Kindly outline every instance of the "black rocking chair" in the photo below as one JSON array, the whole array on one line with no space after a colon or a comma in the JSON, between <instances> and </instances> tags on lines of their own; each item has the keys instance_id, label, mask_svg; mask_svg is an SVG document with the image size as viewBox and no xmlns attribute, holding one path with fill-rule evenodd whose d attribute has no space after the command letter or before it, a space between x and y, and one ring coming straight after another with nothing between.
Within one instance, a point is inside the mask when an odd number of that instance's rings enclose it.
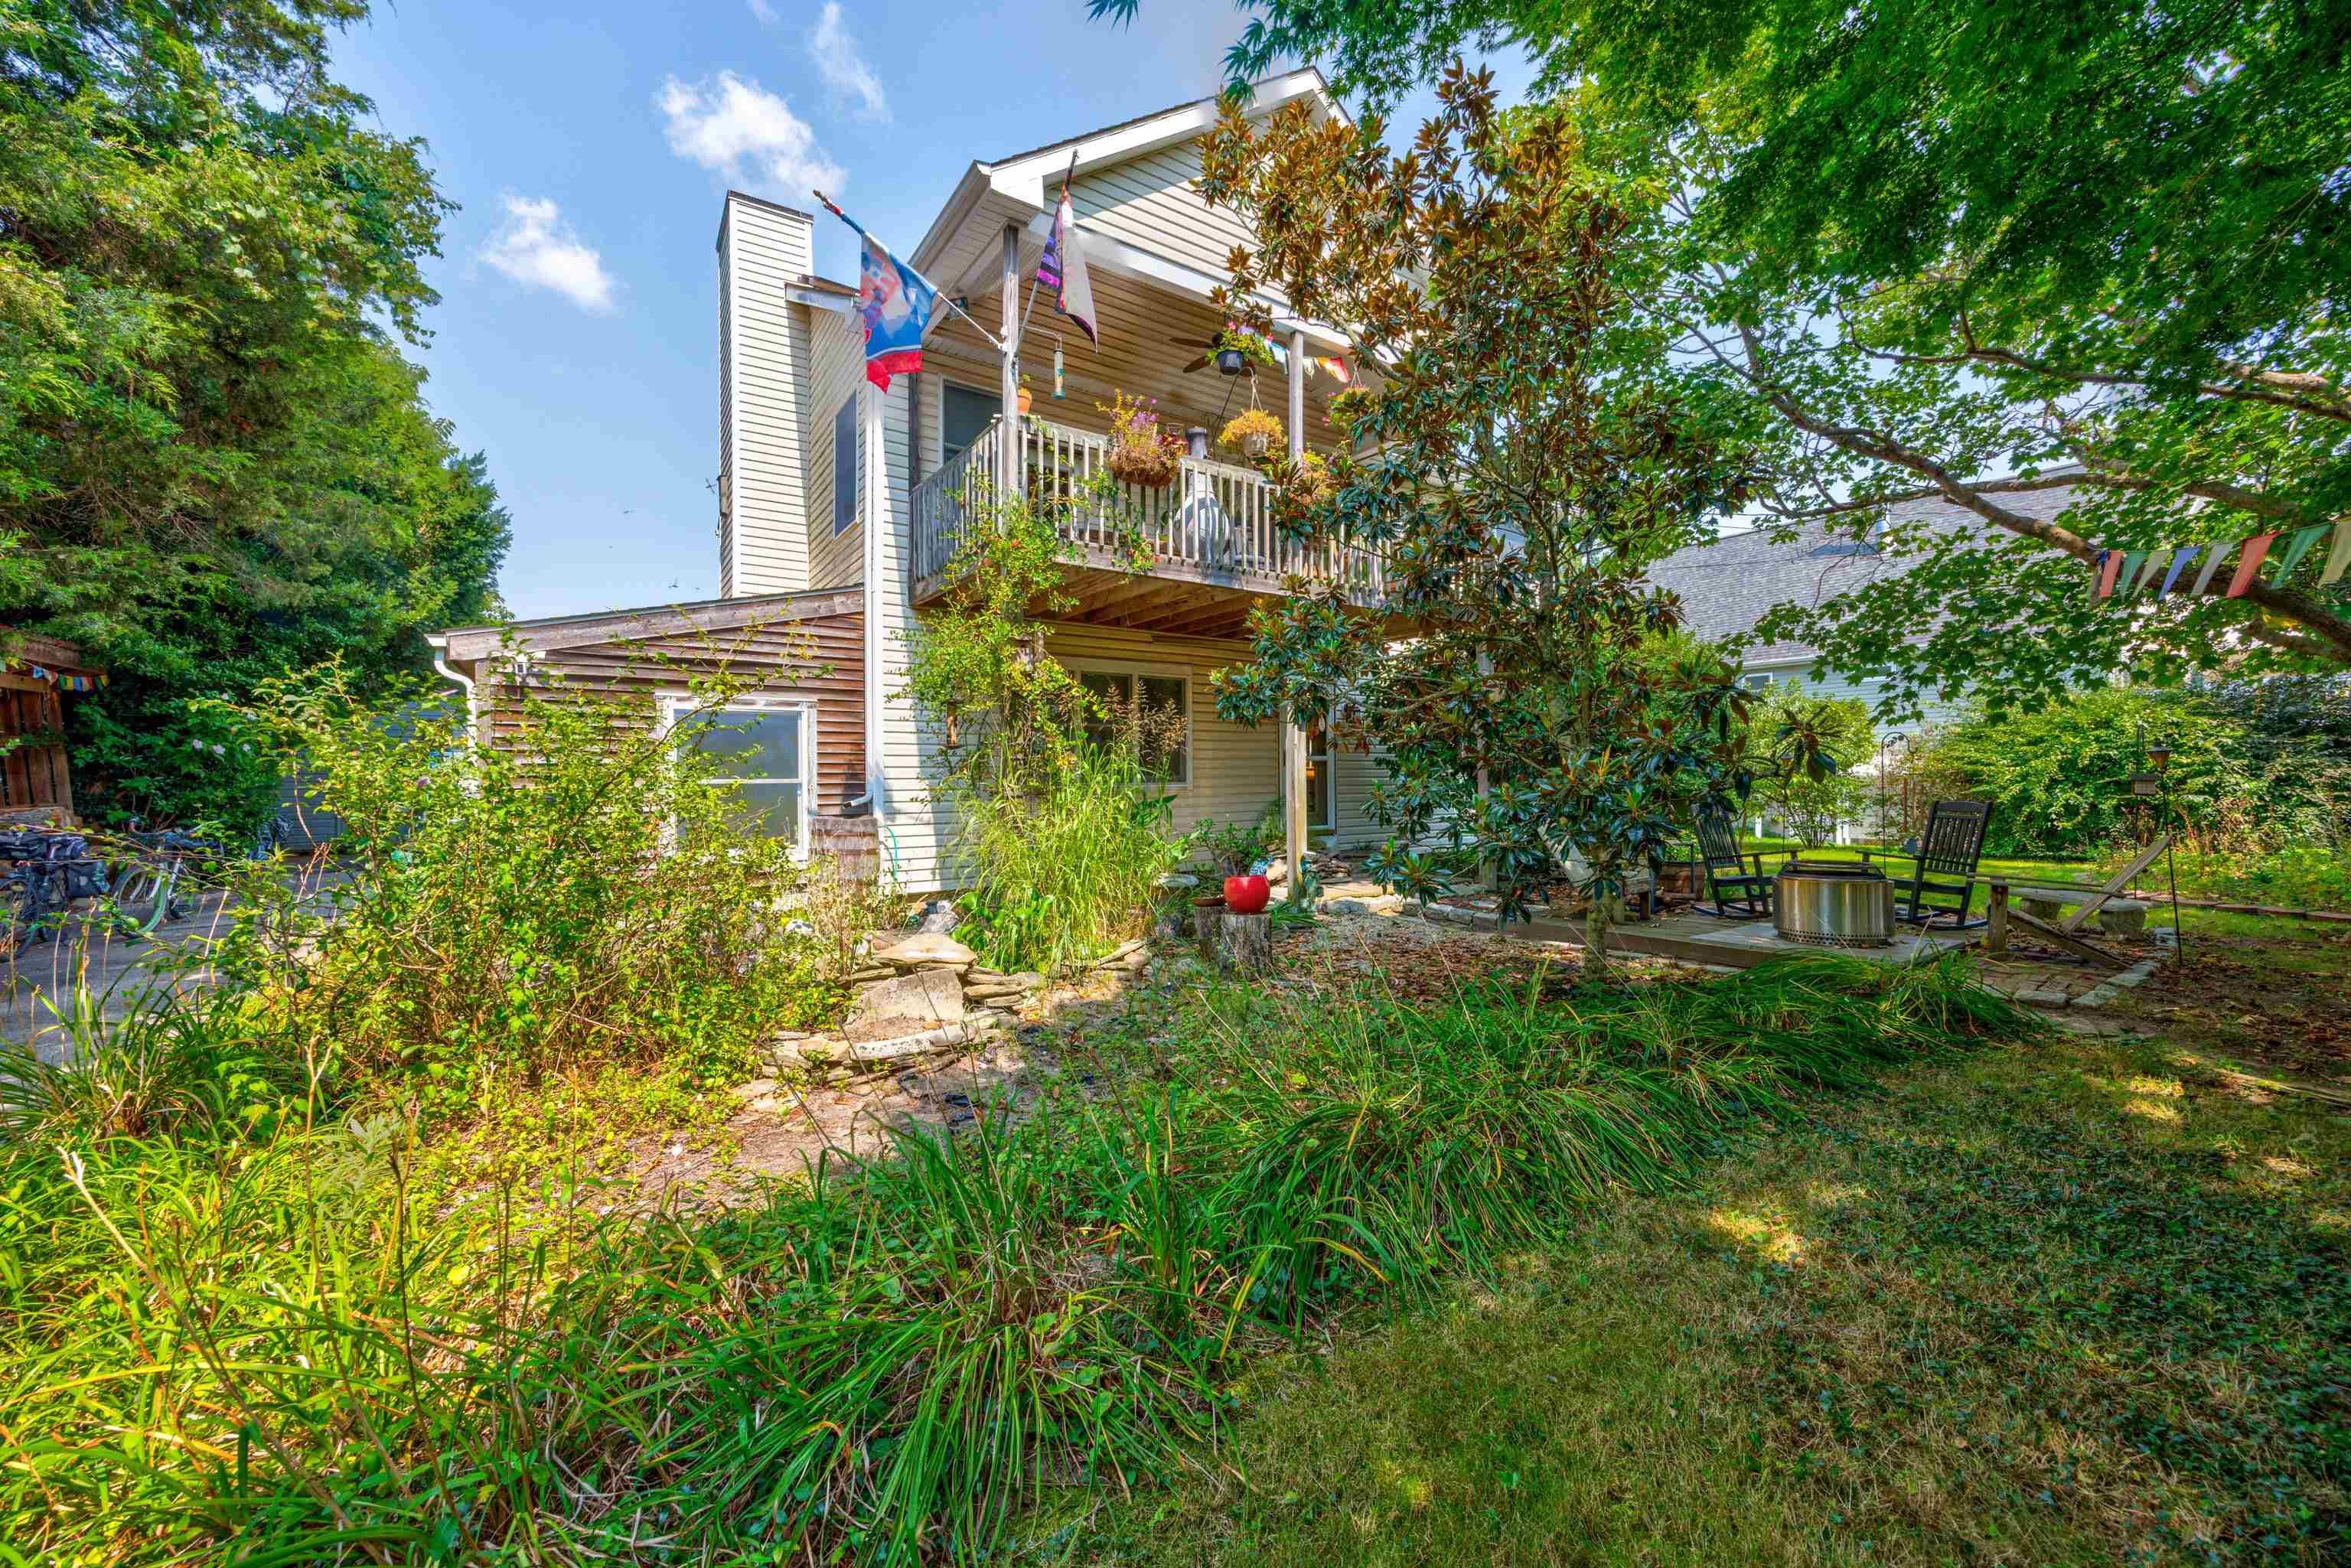
<instances>
[{"instance_id":1,"label":"black rocking chair","mask_svg":"<svg viewBox=\"0 0 2351 1568\"><path fill-rule=\"evenodd\" d=\"M1698 853L1712 905L1698 904L1692 906L1698 913L1727 919L1761 919L1772 915L1772 879L1763 872L1761 853L1752 856L1753 872L1748 871L1750 857L1742 852L1736 824L1726 813L1699 811L1696 823Z\"/></svg>"},{"instance_id":2,"label":"black rocking chair","mask_svg":"<svg viewBox=\"0 0 2351 1568\"><path fill-rule=\"evenodd\" d=\"M1914 868L1907 879L1896 878L1897 918L1923 927L1947 918L1949 929L1970 929L1987 925L1989 915L1969 918L1991 812L1989 802L1971 800L1945 800L1933 803L1927 829L1914 859Z\"/></svg>"}]
</instances>

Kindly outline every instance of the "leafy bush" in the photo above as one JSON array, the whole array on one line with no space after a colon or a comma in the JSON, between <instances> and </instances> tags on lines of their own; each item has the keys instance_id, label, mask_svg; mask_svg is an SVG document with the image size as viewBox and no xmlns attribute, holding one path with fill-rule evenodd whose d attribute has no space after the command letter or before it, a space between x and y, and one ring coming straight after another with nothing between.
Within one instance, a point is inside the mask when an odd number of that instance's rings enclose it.
<instances>
[{"instance_id":1,"label":"leafy bush","mask_svg":"<svg viewBox=\"0 0 2351 1568\"><path fill-rule=\"evenodd\" d=\"M713 1220L591 1211L584 1191L530 1207L513 1183L455 1200L417 1186L413 1129L392 1118L339 1123L295 1092L255 1134L232 1122L183 1123L180 1137L85 1141L70 1159L16 1144L0 1159L1 1292L13 1354L0 1369L8 1462L0 1468L0 1535L30 1560L164 1563L238 1552L240 1561L970 1562L999 1543L1015 1509L1048 1485L1127 1486L1168 1470L1186 1441L1212 1432L1238 1355L1358 1301L1416 1294L1451 1274L1559 1235L1582 1205L1678 1181L1741 1118L1782 1106L1802 1085L1857 1083L1877 1065L2038 1027L1949 964L1907 969L1820 956L1715 979L1559 995L1550 982L1481 986L1433 1010L1375 1000L1287 1002L1237 989L1165 1021L1130 1075L1106 1059L1101 1092L1049 1097L1032 1116L954 1139L909 1138L903 1161L868 1162Z\"/></svg>"},{"instance_id":2,"label":"leafy bush","mask_svg":"<svg viewBox=\"0 0 2351 1568\"><path fill-rule=\"evenodd\" d=\"M735 799L697 751L663 732L649 699L537 688L519 703L509 744L474 748L442 718L394 724L357 699L339 669L278 681L246 716L257 732L314 769L318 801L348 823L342 883L332 891L333 920L303 916L271 879L250 889L233 952L275 986L287 1027L364 1078L402 1076L436 1113L491 1103L501 1091L609 1062L664 1063L700 1082L744 1077L757 1043L774 1030L822 1022L840 1003L813 944L786 937L778 901L800 877L780 841L739 833ZM314 953L298 962L282 957L289 937Z\"/></svg>"},{"instance_id":3,"label":"leafy bush","mask_svg":"<svg viewBox=\"0 0 2351 1568\"><path fill-rule=\"evenodd\" d=\"M1859 819L1869 803L1872 787L1866 776L1853 769L1876 761L1876 731L1867 706L1857 699L1810 696L1794 682L1777 683L1748 714L1748 766L1758 776L1752 800L1772 814L1804 849L1817 848L1833 841L1840 823Z\"/></svg>"},{"instance_id":4,"label":"leafy bush","mask_svg":"<svg viewBox=\"0 0 2351 1568\"><path fill-rule=\"evenodd\" d=\"M2338 845L2287 846L2253 855L2220 852L2182 853L2176 859L2179 890L2185 895L2285 907L2351 912L2351 866ZM2141 879L2146 885L2158 885L2163 868L2159 864Z\"/></svg>"},{"instance_id":5,"label":"leafy bush","mask_svg":"<svg viewBox=\"0 0 2351 1568\"><path fill-rule=\"evenodd\" d=\"M2326 772L2308 754L2256 746L2244 725L2191 695L2110 686L2079 693L2038 712L1991 718L1981 712L1936 735L1931 744L1931 764L1994 805L1988 846L1993 852L2040 855L2087 854L2137 836L2140 810L2127 786L2131 774L2147 770L2147 747L2161 741L2173 751L2165 774L2167 810L2193 831L2243 845L2325 839L2334 831L2344 808Z\"/></svg>"}]
</instances>

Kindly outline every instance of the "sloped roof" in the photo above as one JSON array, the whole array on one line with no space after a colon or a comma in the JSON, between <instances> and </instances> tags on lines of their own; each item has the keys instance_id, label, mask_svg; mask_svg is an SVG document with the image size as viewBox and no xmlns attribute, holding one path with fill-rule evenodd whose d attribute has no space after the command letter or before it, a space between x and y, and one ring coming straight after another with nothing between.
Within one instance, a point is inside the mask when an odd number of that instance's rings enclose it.
<instances>
[{"instance_id":1,"label":"sloped roof","mask_svg":"<svg viewBox=\"0 0 2351 1568\"><path fill-rule=\"evenodd\" d=\"M1922 563L1922 556L1854 552L1854 520L1808 523L1784 543L1762 530L1739 532L1680 551L1649 569L1649 580L1676 592L1682 599L1687 630L1714 641L1747 632L1772 608L1789 602L1812 607L1884 578L1903 575ZM1979 535L1990 526L1971 513L1943 499L1924 499L1896 504L1885 515L1889 523L1960 537ZM2001 505L2037 518L2053 518L2071 504L2074 489L2066 486L2002 495ZM1747 663L1791 662L1816 657L1817 649L1800 642L1776 642L1746 650Z\"/></svg>"}]
</instances>

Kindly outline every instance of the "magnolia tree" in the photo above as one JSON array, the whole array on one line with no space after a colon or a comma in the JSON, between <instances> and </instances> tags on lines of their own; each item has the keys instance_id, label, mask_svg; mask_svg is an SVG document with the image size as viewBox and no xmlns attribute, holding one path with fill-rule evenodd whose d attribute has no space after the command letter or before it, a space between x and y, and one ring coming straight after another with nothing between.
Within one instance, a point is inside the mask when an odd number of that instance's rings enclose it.
<instances>
[{"instance_id":1,"label":"magnolia tree","mask_svg":"<svg viewBox=\"0 0 2351 1568\"><path fill-rule=\"evenodd\" d=\"M1604 963L1600 939L1630 875L1656 863L1695 805L1729 805L1750 784L1741 762L1742 693L1719 653L1665 637L1678 622L1675 599L1643 580L1646 566L1708 532L1709 517L1741 498L1739 467L1688 414L1623 370L1640 347L1617 271L1632 214L1581 172L1584 150L1564 114L1498 115L1489 77L1455 68L1439 86L1440 110L1404 157L1384 154L1376 120L1354 129L1289 106L1256 127L1230 108L1205 148L1203 195L1252 223L1261 248L1236 254L1219 304L1263 330L1272 322L1252 301L1277 290L1301 317L1345 325L1369 383L1333 401L1355 450L1320 471L1272 459L1280 525L1320 544L1375 551L1384 562L1384 601L1369 609L1336 584L1296 593L1256 612L1254 658L1217 680L1218 712L1231 721L1325 722L1341 741L1380 745L1394 765L1370 807L1392 833L1374 869L1400 892L1431 897L1481 866L1496 882L1507 917L1520 916L1562 863L1580 868L1593 922L1586 962Z\"/></svg>"}]
</instances>

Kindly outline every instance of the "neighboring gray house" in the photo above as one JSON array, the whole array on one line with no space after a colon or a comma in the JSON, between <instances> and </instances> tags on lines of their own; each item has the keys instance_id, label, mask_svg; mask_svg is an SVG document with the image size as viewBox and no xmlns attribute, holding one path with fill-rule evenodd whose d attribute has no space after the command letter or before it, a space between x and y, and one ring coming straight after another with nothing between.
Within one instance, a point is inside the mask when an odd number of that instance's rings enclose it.
<instances>
[{"instance_id":1,"label":"neighboring gray house","mask_svg":"<svg viewBox=\"0 0 2351 1568\"><path fill-rule=\"evenodd\" d=\"M1921 558L1880 554L1873 540L1856 540L1847 518L1838 527L1812 522L1784 543L1761 529L1726 534L1709 543L1683 550L1651 568L1650 579L1681 596L1688 631L1714 641L1748 632L1780 603L1813 606L1880 580L1907 572ZM1875 707L1886 686L1877 677L1855 679L1842 673L1815 674L1819 651L1802 643L1782 641L1747 648L1741 656L1742 680L1756 687L1797 681L1817 695L1858 698ZM1886 517L1898 528L1920 523L1958 538L1980 537L1990 525L1961 508L1941 500L1917 500L1890 507ZM2071 486L2003 496L2001 504L2035 517L2053 517L2072 503ZM1956 718L1967 706L1967 693L1956 687L1921 704L1929 727ZM1882 738L1903 733L1913 726L1894 726L1882 731Z\"/></svg>"}]
</instances>

